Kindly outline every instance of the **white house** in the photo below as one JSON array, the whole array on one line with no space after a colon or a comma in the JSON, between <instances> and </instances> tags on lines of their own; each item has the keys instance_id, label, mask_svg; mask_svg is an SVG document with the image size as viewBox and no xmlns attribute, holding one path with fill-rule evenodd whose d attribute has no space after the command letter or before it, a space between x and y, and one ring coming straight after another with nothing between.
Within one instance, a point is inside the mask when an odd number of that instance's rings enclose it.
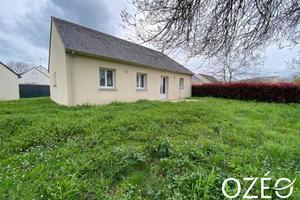
<instances>
[{"instance_id":1,"label":"white house","mask_svg":"<svg viewBox=\"0 0 300 200\"><path fill-rule=\"evenodd\" d=\"M0 100L12 100L19 99L19 87L18 83L19 75L12 70L7 66L4 63L0 62Z\"/></svg>"},{"instance_id":2,"label":"white house","mask_svg":"<svg viewBox=\"0 0 300 200\"><path fill-rule=\"evenodd\" d=\"M289 80L278 76L268 76L264 77L255 77L247 79L240 80L239 82L244 82L261 83L277 83L286 82L290 82Z\"/></svg>"},{"instance_id":3,"label":"white house","mask_svg":"<svg viewBox=\"0 0 300 200\"><path fill-rule=\"evenodd\" d=\"M45 74L49 77L48 69L44 68L43 66L39 65L40 66L36 67L37 69Z\"/></svg>"},{"instance_id":4,"label":"white house","mask_svg":"<svg viewBox=\"0 0 300 200\"><path fill-rule=\"evenodd\" d=\"M152 100L185 98L191 96L192 72L163 53L135 44L119 38L84 27L67 21L52 17L51 20L51 27L49 57L50 91L52 100L58 103L70 106L89 103L94 104L102 104L109 103L113 101L135 101L139 99L148 99Z\"/></svg>"},{"instance_id":5,"label":"white house","mask_svg":"<svg viewBox=\"0 0 300 200\"><path fill-rule=\"evenodd\" d=\"M34 67L25 72L19 75L22 77L19 80L19 84L34 85L49 85L50 83L50 81L48 73L46 69L41 66L37 67Z\"/></svg>"},{"instance_id":6,"label":"white house","mask_svg":"<svg viewBox=\"0 0 300 200\"><path fill-rule=\"evenodd\" d=\"M213 83L215 83L219 82L215 77L205 74L199 74L201 73L198 74L193 76L192 79L192 83L195 84Z\"/></svg>"}]
</instances>

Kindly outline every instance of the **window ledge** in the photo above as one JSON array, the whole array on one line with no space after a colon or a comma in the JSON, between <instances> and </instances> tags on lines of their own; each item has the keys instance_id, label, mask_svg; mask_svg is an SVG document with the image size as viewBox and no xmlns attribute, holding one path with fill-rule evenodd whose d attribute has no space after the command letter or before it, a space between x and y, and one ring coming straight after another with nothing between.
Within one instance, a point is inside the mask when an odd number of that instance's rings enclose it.
<instances>
[{"instance_id":1,"label":"window ledge","mask_svg":"<svg viewBox=\"0 0 300 200\"><path fill-rule=\"evenodd\" d=\"M136 87L136 91L147 91L147 89L137 88Z\"/></svg>"},{"instance_id":2,"label":"window ledge","mask_svg":"<svg viewBox=\"0 0 300 200\"><path fill-rule=\"evenodd\" d=\"M99 87L98 90L101 91L117 91L117 88L109 88Z\"/></svg>"}]
</instances>

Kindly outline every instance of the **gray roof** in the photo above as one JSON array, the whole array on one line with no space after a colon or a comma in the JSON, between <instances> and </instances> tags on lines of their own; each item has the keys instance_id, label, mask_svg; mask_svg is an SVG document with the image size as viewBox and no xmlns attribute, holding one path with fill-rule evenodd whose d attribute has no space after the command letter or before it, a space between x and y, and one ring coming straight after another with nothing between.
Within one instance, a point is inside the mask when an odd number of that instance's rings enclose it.
<instances>
[{"instance_id":1,"label":"gray roof","mask_svg":"<svg viewBox=\"0 0 300 200\"><path fill-rule=\"evenodd\" d=\"M20 78L20 75L13 70L9 67L0 61L0 65L4 66L6 68L13 73L19 78Z\"/></svg>"},{"instance_id":2,"label":"gray roof","mask_svg":"<svg viewBox=\"0 0 300 200\"><path fill-rule=\"evenodd\" d=\"M196 74L198 75L194 75L192 78L192 81L195 82L201 82L202 80L198 77L200 76L204 77L204 78L213 83L218 82L219 82L216 78L210 75L204 74Z\"/></svg>"},{"instance_id":3,"label":"gray roof","mask_svg":"<svg viewBox=\"0 0 300 200\"><path fill-rule=\"evenodd\" d=\"M192 80L193 84L195 82L202 82L201 78L200 80L195 74L193 77L192 75Z\"/></svg>"},{"instance_id":4,"label":"gray roof","mask_svg":"<svg viewBox=\"0 0 300 200\"><path fill-rule=\"evenodd\" d=\"M37 69L46 75L49 76L49 74L48 69L44 68L42 65L38 65L40 66L36 67Z\"/></svg>"},{"instance_id":5,"label":"gray roof","mask_svg":"<svg viewBox=\"0 0 300 200\"><path fill-rule=\"evenodd\" d=\"M45 68L40 65L41 66L35 67L33 67L21 73L20 72L20 76L22 76L26 73L27 73L32 70L35 69L39 72L45 76L47 76L49 79L49 75ZM44 70L40 69L43 68L44 68Z\"/></svg>"},{"instance_id":6,"label":"gray roof","mask_svg":"<svg viewBox=\"0 0 300 200\"><path fill-rule=\"evenodd\" d=\"M219 82L216 78L210 75L204 74L197 74L202 76L203 76L203 77L212 82Z\"/></svg>"},{"instance_id":7,"label":"gray roof","mask_svg":"<svg viewBox=\"0 0 300 200\"><path fill-rule=\"evenodd\" d=\"M57 30L67 52L68 51L74 51L80 54L95 56L122 61L145 66L157 69L192 75L193 73L166 55L162 53L122 39L94 30L60 19L54 17L50 17L54 23Z\"/></svg>"}]
</instances>

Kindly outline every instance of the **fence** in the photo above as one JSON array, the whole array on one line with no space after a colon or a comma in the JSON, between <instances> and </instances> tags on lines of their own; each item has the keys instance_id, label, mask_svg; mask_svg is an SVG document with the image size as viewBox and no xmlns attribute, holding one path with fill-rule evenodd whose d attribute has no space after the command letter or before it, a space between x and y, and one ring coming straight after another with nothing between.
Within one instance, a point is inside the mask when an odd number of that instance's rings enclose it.
<instances>
[{"instance_id":1,"label":"fence","mask_svg":"<svg viewBox=\"0 0 300 200\"><path fill-rule=\"evenodd\" d=\"M39 97L50 96L50 90L49 85L30 85L20 84L19 86L20 98L24 98Z\"/></svg>"}]
</instances>

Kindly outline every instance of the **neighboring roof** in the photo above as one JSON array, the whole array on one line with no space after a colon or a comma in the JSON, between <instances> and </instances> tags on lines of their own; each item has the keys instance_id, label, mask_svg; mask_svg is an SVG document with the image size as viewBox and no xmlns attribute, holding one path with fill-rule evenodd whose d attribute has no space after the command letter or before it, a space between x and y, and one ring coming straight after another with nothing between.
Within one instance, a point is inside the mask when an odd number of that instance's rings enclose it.
<instances>
[{"instance_id":1,"label":"neighboring roof","mask_svg":"<svg viewBox=\"0 0 300 200\"><path fill-rule=\"evenodd\" d=\"M6 68L17 76L18 76L19 79L20 77L20 75L18 74L9 67L0 61L1 66L2 65Z\"/></svg>"},{"instance_id":2,"label":"neighboring roof","mask_svg":"<svg viewBox=\"0 0 300 200\"><path fill-rule=\"evenodd\" d=\"M31 70L35 69L39 72L45 76L47 76L49 79L49 75L45 73L41 70L39 69L40 65L39 67L33 67L22 73L19 75L21 76L26 73L30 72Z\"/></svg>"},{"instance_id":3,"label":"neighboring roof","mask_svg":"<svg viewBox=\"0 0 300 200\"><path fill-rule=\"evenodd\" d=\"M42 72L48 76L49 72L48 73L48 69L44 68L42 65L38 65L40 66L36 67L38 70Z\"/></svg>"},{"instance_id":4,"label":"neighboring roof","mask_svg":"<svg viewBox=\"0 0 300 200\"><path fill-rule=\"evenodd\" d=\"M196 82L194 83L198 82L202 82L204 81L200 79L195 75L193 76L192 77L192 82Z\"/></svg>"},{"instance_id":5,"label":"neighboring roof","mask_svg":"<svg viewBox=\"0 0 300 200\"><path fill-rule=\"evenodd\" d=\"M104 58L117 60L146 66L157 69L192 75L194 74L192 72L169 57L161 52L156 51L142 46L101 32L60 19L53 17L50 18L54 23L57 30L65 48L67 52L70 51L70 52L74 51L79 54L103 57Z\"/></svg>"},{"instance_id":6,"label":"neighboring roof","mask_svg":"<svg viewBox=\"0 0 300 200\"><path fill-rule=\"evenodd\" d=\"M273 83L284 82L288 82L288 80L277 76L271 76L267 77L257 77L241 80L238 82L258 82Z\"/></svg>"},{"instance_id":7,"label":"neighboring roof","mask_svg":"<svg viewBox=\"0 0 300 200\"><path fill-rule=\"evenodd\" d=\"M206 79L211 82L220 82L214 77L209 75L203 74L200 74L200 73L194 76L193 77L193 81L197 82L195 81L200 81L202 80L197 77L201 76L204 77Z\"/></svg>"}]
</instances>

